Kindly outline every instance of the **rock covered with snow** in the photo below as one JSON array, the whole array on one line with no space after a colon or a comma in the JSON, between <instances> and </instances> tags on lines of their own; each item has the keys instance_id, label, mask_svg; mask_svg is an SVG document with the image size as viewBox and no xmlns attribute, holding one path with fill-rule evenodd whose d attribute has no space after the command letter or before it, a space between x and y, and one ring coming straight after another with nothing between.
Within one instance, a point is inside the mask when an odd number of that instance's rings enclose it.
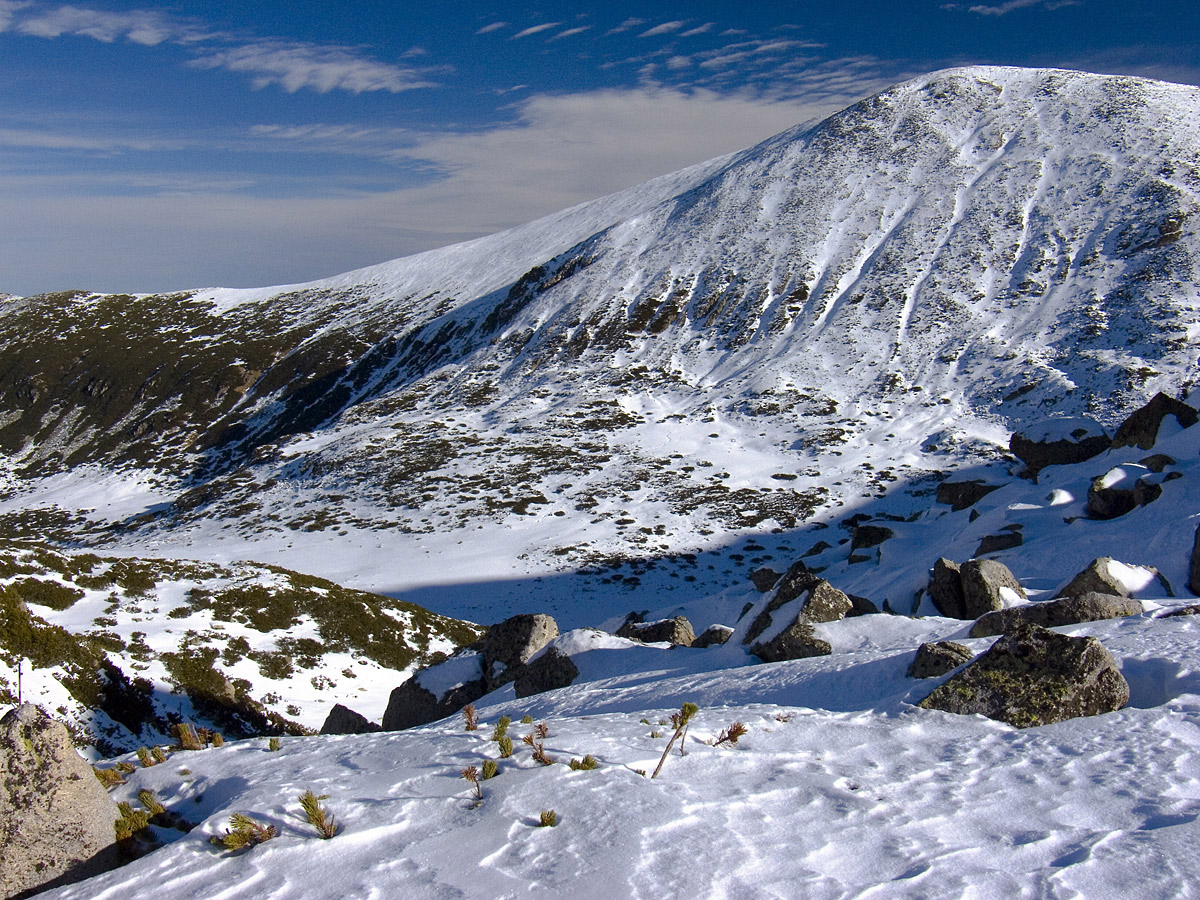
<instances>
[{"instance_id":1,"label":"rock covered with snow","mask_svg":"<svg viewBox=\"0 0 1200 900\"><path fill-rule=\"evenodd\" d=\"M1110 519L1122 516L1139 506L1145 505L1161 496L1161 475L1138 463L1124 463L1113 467L1093 480L1089 488L1087 499L1087 512L1091 517L1099 519Z\"/></svg>"},{"instance_id":2,"label":"rock covered with snow","mask_svg":"<svg viewBox=\"0 0 1200 900\"><path fill-rule=\"evenodd\" d=\"M1060 417L1040 421L1011 434L1009 445L1010 451L1025 463L1028 473L1035 474L1047 466L1072 464L1084 461L1104 452L1111 445L1112 440L1102 425L1087 417Z\"/></svg>"},{"instance_id":3,"label":"rock covered with snow","mask_svg":"<svg viewBox=\"0 0 1200 900\"><path fill-rule=\"evenodd\" d=\"M1093 637L1070 637L1034 625L1024 624L998 639L991 648L921 701L919 707L967 715L978 714L1024 728L1120 710L1129 700L1130 689L1112 655Z\"/></svg>"},{"instance_id":4,"label":"rock covered with snow","mask_svg":"<svg viewBox=\"0 0 1200 900\"><path fill-rule=\"evenodd\" d=\"M1025 591L1005 564L989 559L972 559L960 566L949 559L938 558L926 589L939 613L948 617L970 620L1025 599Z\"/></svg>"},{"instance_id":5,"label":"rock covered with snow","mask_svg":"<svg viewBox=\"0 0 1200 900\"><path fill-rule=\"evenodd\" d=\"M5 899L89 877L118 865L114 826L119 810L74 747L65 728L30 703L15 708L0 719L0 881Z\"/></svg>"},{"instance_id":6,"label":"rock covered with snow","mask_svg":"<svg viewBox=\"0 0 1200 900\"><path fill-rule=\"evenodd\" d=\"M645 643L669 643L675 645L689 647L693 645L695 635L691 624L685 616L676 616L669 619L664 619L651 622L642 622L626 621L616 633L619 636Z\"/></svg>"},{"instance_id":7,"label":"rock covered with snow","mask_svg":"<svg viewBox=\"0 0 1200 900\"><path fill-rule=\"evenodd\" d=\"M1100 557L1095 559L1056 593L1056 598L1073 597L1092 592L1127 597L1143 595L1147 589L1159 579L1159 572L1152 567L1129 565L1109 557Z\"/></svg>"},{"instance_id":8,"label":"rock covered with snow","mask_svg":"<svg viewBox=\"0 0 1200 900\"><path fill-rule=\"evenodd\" d=\"M1175 420L1174 429L1186 429L1197 423L1200 416L1196 409L1163 393L1159 392L1144 405L1132 413L1121 425L1114 436L1112 444L1114 449L1133 446L1146 450L1151 449L1157 441L1166 418L1171 415Z\"/></svg>"}]
</instances>

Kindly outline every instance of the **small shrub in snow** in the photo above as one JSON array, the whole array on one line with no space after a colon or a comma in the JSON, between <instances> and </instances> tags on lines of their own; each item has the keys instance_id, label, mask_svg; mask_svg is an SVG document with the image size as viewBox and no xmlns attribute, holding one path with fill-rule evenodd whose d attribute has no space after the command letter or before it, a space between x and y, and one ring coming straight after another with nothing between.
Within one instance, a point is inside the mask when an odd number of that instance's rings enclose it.
<instances>
[{"instance_id":1,"label":"small shrub in snow","mask_svg":"<svg viewBox=\"0 0 1200 900\"><path fill-rule=\"evenodd\" d=\"M651 778L656 778L663 766L672 747L676 740L680 740L681 755L686 755L683 742L688 727L692 718L698 711L698 705L686 701L682 706L680 712L671 715L671 723L675 729Z\"/></svg>"},{"instance_id":2,"label":"small shrub in snow","mask_svg":"<svg viewBox=\"0 0 1200 900\"><path fill-rule=\"evenodd\" d=\"M478 729L478 717L476 709L473 704L469 704L464 707L462 711L464 718L465 731L474 731Z\"/></svg>"},{"instance_id":3,"label":"small shrub in snow","mask_svg":"<svg viewBox=\"0 0 1200 900\"><path fill-rule=\"evenodd\" d=\"M554 759L545 752L544 745L541 741L535 743L530 742L533 748L532 758L536 761L543 765L548 766L554 764Z\"/></svg>"},{"instance_id":4,"label":"small shrub in snow","mask_svg":"<svg viewBox=\"0 0 1200 900\"><path fill-rule=\"evenodd\" d=\"M151 749L151 755L157 765L158 764L163 763L167 761L168 757L163 748L157 746Z\"/></svg>"},{"instance_id":5,"label":"small shrub in snow","mask_svg":"<svg viewBox=\"0 0 1200 900\"><path fill-rule=\"evenodd\" d=\"M575 770L593 770L599 767L599 763L591 754L587 754L582 760L571 758L569 765L570 769Z\"/></svg>"},{"instance_id":6,"label":"small shrub in snow","mask_svg":"<svg viewBox=\"0 0 1200 900\"><path fill-rule=\"evenodd\" d=\"M111 769L107 768L103 769L93 766L92 768L95 775L99 782L104 786L106 790L125 783L125 779L121 777L121 773L115 768Z\"/></svg>"},{"instance_id":7,"label":"small shrub in snow","mask_svg":"<svg viewBox=\"0 0 1200 900\"><path fill-rule=\"evenodd\" d=\"M281 747L280 741L278 737L270 737L268 743L267 749L270 751L278 751Z\"/></svg>"},{"instance_id":8,"label":"small shrub in snow","mask_svg":"<svg viewBox=\"0 0 1200 900\"><path fill-rule=\"evenodd\" d=\"M137 834L148 827L150 814L144 810L135 809L127 802L122 802L117 805L121 816L114 823L115 838L119 842L128 842Z\"/></svg>"},{"instance_id":9,"label":"small shrub in snow","mask_svg":"<svg viewBox=\"0 0 1200 900\"><path fill-rule=\"evenodd\" d=\"M179 723L171 727L172 731L179 741L179 746L181 750L190 751L195 751L204 749L205 744L191 724L185 723Z\"/></svg>"},{"instance_id":10,"label":"small shrub in snow","mask_svg":"<svg viewBox=\"0 0 1200 900\"><path fill-rule=\"evenodd\" d=\"M544 739L548 737L548 726L544 723L540 723L535 726L534 732L539 739Z\"/></svg>"},{"instance_id":11,"label":"small shrub in snow","mask_svg":"<svg viewBox=\"0 0 1200 900\"><path fill-rule=\"evenodd\" d=\"M211 745L215 748L223 747L224 742L223 735L218 732L213 732L211 736Z\"/></svg>"},{"instance_id":12,"label":"small shrub in snow","mask_svg":"<svg viewBox=\"0 0 1200 900\"><path fill-rule=\"evenodd\" d=\"M310 790L306 790L298 799L308 820L316 829L322 839L329 839L336 835L339 829L333 816L322 806L320 801L328 798L328 795L316 795Z\"/></svg>"},{"instance_id":13,"label":"small shrub in snow","mask_svg":"<svg viewBox=\"0 0 1200 900\"><path fill-rule=\"evenodd\" d=\"M483 762L481 776L483 780L488 780L498 775L499 771L498 763L492 759L488 759Z\"/></svg>"},{"instance_id":14,"label":"small shrub in snow","mask_svg":"<svg viewBox=\"0 0 1200 900\"><path fill-rule=\"evenodd\" d=\"M513 745L511 737L504 736L497 741L501 758L508 758L512 756L513 752Z\"/></svg>"},{"instance_id":15,"label":"small shrub in snow","mask_svg":"<svg viewBox=\"0 0 1200 900\"><path fill-rule=\"evenodd\" d=\"M712 746L716 747L726 743L733 745L737 744L738 740L747 733L748 730L744 724L740 722L735 722L730 726L721 732L719 736L712 742Z\"/></svg>"},{"instance_id":16,"label":"small shrub in snow","mask_svg":"<svg viewBox=\"0 0 1200 900\"><path fill-rule=\"evenodd\" d=\"M166 812L165 808L157 798L153 791L146 789L142 789L137 792L138 800L151 816L155 816Z\"/></svg>"},{"instance_id":17,"label":"small shrub in snow","mask_svg":"<svg viewBox=\"0 0 1200 900\"><path fill-rule=\"evenodd\" d=\"M511 723L511 719L507 716L501 716L498 720L494 728L491 738L492 741L499 741L506 736L508 727Z\"/></svg>"},{"instance_id":18,"label":"small shrub in snow","mask_svg":"<svg viewBox=\"0 0 1200 900\"><path fill-rule=\"evenodd\" d=\"M136 767L132 763L126 762L120 762L115 765L115 769L120 773L124 775L131 774L136 771Z\"/></svg>"},{"instance_id":19,"label":"small shrub in snow","mask_svg":"<svg viewBox=\"0 0 1200 900\"><path fill-rule=\"evenodd\" d=\"M136 754L139 761L144 768L153 767L156 763L147 747L142 746L137 749Z\"/></svg>"},{"instance_id":20,"label":"small shrub in snow","mask_svg":"<svg viewBox=\"0 0 1200 900\"><path fill-rule=\"evenodd\" d=\"M481 783L480 784L479 773L475 766L469 766L461 770L461 777L471 783L476 797L479 801L483 799Z\"/></svg>"},{"instance_id":21,"label":"small shrub in snow","mask_svg":"<svg viewBox=\"0 0 1200 900\"><path fill-rule=\"evenodd\" d=\"M544 810L540 812L539 821L539 827L555 827L558 822L556 812L553 810Z\"/></svg>"},{"instance_id":22,"label":"small shrub in snow","mask_svg":"<svg viewBox=\"0 0 1200 900\"><path fill-rule=\"evenodd\" d=\"M527 714L522 717L519 724L533 724L533 719L531 715Z\"/></svg>"},{"instance_id":23,"label":"small shrub in snow","mask_svg":"<svg viewBox=\"0 0 1200 900\"><path fill-rule=\"evenodd\" d=\"M234 851L253 847L275 837L277 833L274 826L264 825L241 813L235 813L230 816L230 826L223 834L211 836L209 840L212 844L224 847L229 850Z\"/></svg>"}]
</instances>

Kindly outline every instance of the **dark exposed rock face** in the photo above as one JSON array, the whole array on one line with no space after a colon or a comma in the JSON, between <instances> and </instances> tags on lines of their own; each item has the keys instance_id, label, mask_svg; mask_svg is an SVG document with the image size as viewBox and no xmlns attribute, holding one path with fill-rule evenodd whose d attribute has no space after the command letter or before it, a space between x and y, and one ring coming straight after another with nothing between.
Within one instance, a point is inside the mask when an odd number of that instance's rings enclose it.
<instances>
[{"instance_id":1,"label":"dark exposed rock face","mask_svg":"<svg viewBox=\"0 0 1200 900\"><path fill-rule=\"evenodd\" d=\"M971 629L970 636L974 638L984 637L1011 632L1022 623L1038 625L1047 628L1136 615L1140 615L1144 609L1139 601L1115 595L1090 592L1083 594L994 611L981 617Z\"/></svg>"},{"instance_id":2,"label":"dark exposed rock face","mask_svg":"<svg viewBox=\"0 0 1200 900\"><path fill-rule=\"evenodd\" d=\"M486 691L482 678L462 683L437 696L418 681L421 673L417 673L392 691L382 721L382 730L387 731L401 730L429 723L453 714L466 705L482 697Z\"/></svg>"},{"instance_id":3,"label":"dark exposed rock face","mask_svg":"<svg viewBox=\"0 0 1200 900\"><path fill-rule=\"evenodd\" d=\"M1162 491L1161 485L1157 483L1158 476L1145 466L1133 463L1127 463L1112 468L1092 481L1087 497L1087 512L1090 517L1100 519L1112 519L1128 513L1138 506L1147 504L1160 496Z\"/></svg>"},{"instance_id":4,"label":"dark exposed rock face","mask_svg":"<svg viewBox=\"0 0 1200 900\"><path fill-rule=\"evenodd\" d=\"M846 617L856 617L866 615L880 614L880 610L873 601L867 598L850 594L846 594L852 605L851 609L846 613Z\"/></svg>"},{"instance_id":5,"label":"dark exposed rock face","mask_svg":"<svg viewBox=\"0 0 1200 900\"><path fill-rule=\"evenodd\" d=\"M939 558L935 564L927 590L935 607L941 615L950 618L963 619L972 618L967 615L960 568L957 564L947 558Z\"/></svg>"},{"instance_id":6,"label":"dark exposed rock face","mask_svg":"<svg viewBox=\"0 0 1200 900\"><path fill-rule=\"evenodd\" d=\"M1042 429L1032 428L1026 433L1015 433L1011 436L1009 446L1011 452L1025 463L1029 473L1035 474L1046 466L1072 464L1087 460L1107 450L1112 442L1099 424L1084 418L1053 420L1045 424L1052 427ZM1052 432L1056 437L1049 440L1047 432Z\"/></svg>"},{"instance_id":7,"label":"dark exposed rock face","mask_svg":"<svg viewBox=\"0 0 1200 900\"><path fill-rule=\"evenodd\" d=\"M832 654L832 645L817 636L811 624L798 617L795 621L770 640L754 644L749 651L765 662L776 662Z\"/></svg>"},{"instance_id":8,"label":"dark exposed rock face","mask_svg":"<svg viewBox=\"0 0 1200 900\"><path fill-rule=\"evenodd\" d=\"M617 636L646 643L668 642L680 646L692 646L695 639L694 631L689 621L683 615L669 619L646 623L627 622L616 632Z\"/></svg>"},{"instance_id":9,"label":"dark exposed rock face","mask_svg":"<svg viewBox=\"0 0 1200 900\"><path fill-rule=\"evenodd\" d=\"M732 637L735 629L725 625L713 624L703 631L690 645L694 648L704 648L723 645Z\"/></svg>"},{"instance_id":10,"label":"dark exposed rock face","mask_svg":"<svg viewBox=\"0 0 1200 900\"><path fill-rule=\"evenodd\" d=\"M1002 589L1010 589L1022 600L1026 596L1023 588L1005 565L994 560L974 559L965 563L960 567L963 593L965 618L974 619L988 612L1004 608Z\"/></svg>"},{"instance_id":11,"label":"dark exposed rock face","mask_svg":"<svg viewBox=\"0 0 1200 900\"><path fill-rule=\"evenodd\" d=\"M320 730L320 734L329 735L366 734L380 731L381 727L355 711L341 704L334 704Z\"/></svg>"},{"instance_id":12,"label":"dark exposed rock face","mask_svg":"<svg viewBox=\"0 0 1200 900\"><path fill-rule=\"evenodd\" d=\"M551 647L522 668L514 681L514 690L517 697L521 698L570 685L579 674L578 668L568 655L560 652L556 647Z\"/></svg>"},{"instance_id":13,"label":"dark exposed rock face","mask_svg":"<svg viewBox=\"0 0 1200 900\"><path fill-rule=\"evenodd\" d=\"M1064 636L1034 625L1024 625L997 640L989 650L932 692L919 706L961 714L979 714L1023 728L1118 710L1129 701L1129 688L1110 653L1094 638Z\"/></svg>"},{"instance_id":14,"label":"dark exposed rock face","mask_svg":"<svg viewBox=\"0 0 1200 900\"><path fill-rule=\"evenodd\" d=\"M65 728L28 703L12 710L0 720L0 887L5 898L77 881L115 867L119 862L115 841L114 821L119 817L117 806L94 776L89 765L76 753Z\"/></svg>"},{"instance_id":15,"label":"dark exposed rock face","mask_svg":"<svg viewBox=\"0 0 1200 900\"><path fill-rule=\"evenodd\" d=\"M1021 546L1023 542L1022 534L1018 531L1008 531L1000 534L988 535L981 539L980 543L975 552L975 556L981 556L1015 548Z\"/></svg>"},{"instance_id":16,"label":"dark exposed rock face","mask_svg":"<svg viewBox=\"0 0 1200 900\"><path fill-rule=\"evenodd\" d=\"M1197 527L1194 538L1193 546L1190 563L1189 574L1188 588L1190 592L1196 595L1200 595L1200 527Z\"/></svg>"},{"instance_id":17,"label":"dark exposed rock face","mask_svg":"<svg viewBox=\"0 0 1200 900\"><path fill-rule=\"evenodd\" d=\"M851 550L871 548L880 545L894 536L894 531L886 526L874 525L859 525L853 529Z\"/></svg>"},{"instance_id":18,"label":"dark exposed rock face","mask_svg":"<svg viewBox=\"0 0 1200 900\"><path fill-rule=\"evenodd\" d=\"M920 679L942 676L972 659L974 654L964 645L951 641L923 642L918 648L914 659L907 672L908 677Z\"/></svg>"},{"instance_id":19,"label":"dark exposed rock face","mask_svg":"<svg viewBox=\"0 0 1200 900\"><path fill-rule=\"evenodd\" d=\"M782 575L770 568L760 568L751 573L749 576L755 587L761 593L767 593L777 584Z\"/></svg>"},{"instance_id":20,"label":"dark exposed rock face","mask_svg":"<svg viewBox=\"0 0 1200 900\"><path fill-rule=\"evenodd\" d=\"M480 647L484 675L488 692L512 680L518 667L524 665L530 658L559 634L557 623L551 616L543 614L521 614L489 627Z\"/></svg>"},{"instance_id":21,"label":"dark exposed rock face","mask_svg":"<svg viewBox=\"0 0 1200 900\"><path fill-rule=\"evenodd\" d=\"M1182 428L1189 428L1200 419L1200 414L1193 408L1160 392L1153 397L1148 403L1131 414L1117 430L1112 443L1114 449L1131 446L1136 446L1144 450L1149 450L1155 445L1163 419L1173 414Z\"/></svg>"},{"instance_id":22,"label":"dark exposed rock face","mask_svg":"<svg viewBox=\"0 0 1200 900\"><path fill-rule=\"evenodd\" d=\"M938 503L950 505L953 511L960 511L968 508L993 491L998 489L1002 485L992 485L976 480L959 482L943 482L937 486L936 499Z\"/></svg>"}]
</instances>

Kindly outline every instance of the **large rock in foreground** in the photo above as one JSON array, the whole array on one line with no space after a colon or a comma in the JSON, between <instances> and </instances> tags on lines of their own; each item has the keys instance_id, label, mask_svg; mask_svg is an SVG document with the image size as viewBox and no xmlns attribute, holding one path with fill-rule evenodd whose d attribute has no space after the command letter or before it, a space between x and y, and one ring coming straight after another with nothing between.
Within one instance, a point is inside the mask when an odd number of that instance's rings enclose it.
<instances>
[{"instance_id":1,"label":"large rock in foreground","mask_svg":"<svg viewBox=\"0 0 1200 900\"><path fill-rule=\"evenodd\" d=\"M1078 717L1117 711L1129 701L1129 687L1112 656L1095 638L1065 636L1037 626L1026 624L997 640L990 649L931 693L919 706L961 714L980 714L1021 728L1043 725Z\"/></svg>"},{"instance_id":2,"label":"large rock in foreground","mask_svg":"<svg viewBox=\"0 0 1200 900\"><path fill-rule=\"evenodd\" d=\"M971 629L970 634L972 638L986 637L1011 632L1023 623L1036 625L1048 628L1137 615L1143 612L1142 604L1138 600L1111 594L1089 592L1084 594L1009 608L992 612L980 617Z\"/></svg>"},{"instance_id":3,"label":"large rock in foreground","mask_svg":"<svg viewBox=\"0 0 1200 900\"><path fill-rule=\"evenodd\" d=\"M114 821L119 817L118 808L73 746L65 728L28 703L13 709L0 720L0 883L5 898L77 881L115 867L119 863L115 841Z\"/></svg>"}]
</instances>

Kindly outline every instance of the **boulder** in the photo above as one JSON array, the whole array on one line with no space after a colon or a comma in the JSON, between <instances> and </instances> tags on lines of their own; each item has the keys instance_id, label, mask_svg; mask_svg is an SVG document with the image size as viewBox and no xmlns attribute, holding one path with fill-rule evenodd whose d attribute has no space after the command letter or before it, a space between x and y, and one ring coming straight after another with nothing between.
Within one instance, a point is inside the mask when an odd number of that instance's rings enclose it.
<instances>
[{"instance_id":1,"label":"boulder","mask_svg":"<svg viewBox=\"0 0 1200 900\"><path fill-rule=\"evenodd\" d=\"M1112 442L1103 427L1093 420L1082 417L1048 419L1013 434L1010 439L1009 450L1026 464L1027 471L1034 475L1043 468L1052 465L1074 464L1091 458L1107 450Z\"/></svg>"},{"instance_id":2,"label":"boulder","mask_svg":"<svg viewBox=\"0 0 1200 900\"><path fill-rule=\"evenodd\" d=\"M699 635L690 645L694 648L704 648L723 645L732 637L735 629L721 624L712 624Z\"/></svg>"},{"instance_id":3,"label":"boulder","mask_svg":"<svg viewBox=\"0 0 1200 900\"><path fill-rule=\"evenodd\" d=\"M335 704L327 716L320 730L320 734L327 735L365 734L379 732L381 727L355 711L341 704Z\"/></svg>"},{"instance_id":4,"label":"boulder","mask_svg":"<svg viewBox=\"0 0 1200 900\"><path fill-rule=\"evenodd\" d=\"M1111 654L1094 638L1062 635L1034 625L1025 624L998 639L990 649L934 690L918 706L960 714L979 714L1022 728L1118 710L1129 701L1129 687Z\"/></svg>"},{"instance_id":5,"label":"boulder","mask_svg":"<svg viewBox=\"0 0 1200 900\"><path fill-rule=\"evenodd\" d=\"M853 607L853 603L845 593L836 588L827 581L820 579L811 589L800 613L810 622L831 622L841 620Z\"/></svg>"},{"instance_id":6,"label":"boulder","mask_svg":"<svg viewBox=\"0 0 1200 900\"><path fill-rule=\"evenodd\" d=\"M570 685L579 674L578 668L567 654L560 652L557 647L550 647L522 668L514 680L514 689L516 697L520 698Z\"/></svg>"},{"instance_id":7,"label":"boulder","mask_svg":"<svg viewBox=\"0 0 1200 900\"><path fill-rule=\"evenodd\" d=\"M77 881L118 866L119 862L114 823L120 816L119 810L83 759L76 753L66 729L29 703L15 708L0 719L0 883L5 899Z\"/></svg>"},{"instance_id":8,"label":"boulder","mask_svg":"<svg viewBox=\"0 0 1200 900\"><path fill-rule=\"evenodd\" d=\"M1192 604L1163 613L1158 617L1161 618L1200 615L1200 604Z\"/></svg>"},{"instance_id":9,"label":"boulder","mask_svg":"<svg viewBox=\"0 0 1200 900\"><path fill-rule=\"evenodd\" d=\"M1020 532L1015 530L997 534L983 536L975 552L975 556L981 556L1015 548L1021 546L1024 538Z\"/></svg>"},{"instance_id":10,"label":"boulder","mask_svg":"<svg viewBox=\"0 0 1200 900\"><path fill-rule=\"evenodd\" d=\"M894 537L894 531L886 526L874 525L859 525L853 529L851 550L865 549L877 546Z\"/></svg>"},{"instance_id":11,"label":"boulder","mask_svg":"<svg viewBox=\"0 0 1200 900\"><path fill-rule=\"evenodd\" d=\"M857 595L846 594L852 605L850 610L845 613L846 617L857 617L867 615L879 614L880 610L872 600Z\"/></svg>"},{"instance_id":12,"label":"boulder","mask_svg":"<svg viewBox=\"0 0 1200 900\"><path fill-rule=\"evenodd\" d=\"M1095 593L1129 597L1134 592L1130 586L1131 577L1148 583L1158 577L1158 571L1150 567L1132 566L1117 561L1110 557L1101 557L1094 560L1057 593L1055 598L1070 597L1090 593Z\"/></svg>"},{"instance_id":13,"label":"boulder","mask_svg":"<svg viewBox=\"0 0 1200 900\"><path fill-rule=\"evenodd\" d=\"M1002 485L991 485L979 480L968 480L970 481L954 482L947 481L939 484L936 493L936 502L949 505L953 511L960 511L968 508L993 491L998 489Z\"/></svg>"},{"instance_id":14,"label":"boulder","mask_svg":"<svg viewBox=\"0 0 1200 900\"><path fill-rule=\"evenodd\" d=\"M755 618L743 639L743 644L750 645L762 634L772 627L774 614L784 606L799 598L803 600L796 617L807 622L829 622L841 619L853 608L853 604L844 593L809 571L801 561L792 566L776 588L775 595Z\"/></svg>"},{"instance_id":15,"label":"boulder","mask_svg":"<svg viewBox=\"0 0 1200 900\"><path fill-rule=\"evenodd\" d=\"M811 624L800 617L768 641L756 643L750 648L750 652L765 662L775 662L832 654L832 645L817 636Z\"/></svg>"},{"instance_id":16,"label":"boulder","mask_svg":"<svg viewBox=\"0 0 1200 900\"><path fill-rule=\"evenodd\" d=\"M487 693L487 686L481 674L479 653L472 651L460 651L443 662L421 670L392 691L382 721L382 731L401 730L429 723L453 714Z\"/></svg>"},{"instance_id":17,"label":"boulder","mask_svg":"<svg viewBox=\"0 0 1200 900\"><path fill-rule=\"evenodd\" d=\"M962 644L951 641L923 642L919 647L907 672L907 677L921 679L942 676L972 659L974 655L971 650Z\"/></svg>"},{"instance_id":18,"label":"boulder","mask_svg":"<svg viewBox=\"0 0 1200 900\"><path fill-rule=\"evenodd\" d=\"M959 566L949 559L939 558L935 564L927 590L935 607L941 615L949 618L964 619L972 618L967 615L962 586L962 580Z\"/></svg>"},{"instance_id":19,"label":"boulder","mask_svg":"<svg viewBox=\"0 0 1200 900\"><path fill-rule=\"evenodd\" d=\"M551 616L543 614L521 614L490 626L480 645L481 663L488 692L516 678L516 670L560 634L557 623Z\"/></svg>"},{"instance_id":20,"label":"boulder","mask_svg":"<svg viewBox=\"0 0 1200 900\"><path fill-rule=\"evenodd\" d=\"M1142 614L1143 608L1139 601L1122 596L1092 592L990 612L979 618L970 631L971 638L986 637L1010 632L1022 623L1036 625L1048 628Z\"/></svg>"},{"instance_id":21,"label":"boulder","mask_svg":"<svg viewBox=\"0 0 1200 900\"><path fill-rule=\"evenodd\" d=\"M1190 406L1159 392L1148 402L1129 416L1118 428L1113 438L1112 445L1114 449L1131 446L1136 446L1144 450L1149 450L1155 445L1162 423L1166 416L1173 415L1181 428L1189 428L1200 419L1200 413Z\"/></svg>"},{"instance_id":22,"label":"boulder","mask_svg":"<svg viewBox=\"0 0 1200 900\"><path fill-rule=\"evenodd\" d=\"M1161 486L1152 481L1142 485L1143 480L1158 478L1149 468L1135 463L1126 463L1114 467L1092 481L1088 494L1086 508L1089 516L1098 519L1112 519L1128 513L1138 506L1149 502L1161 495Z\"/></svg>"},{"instance_id":23,"label":"boulder","mask_svg":"<svg viewBox=\"0 0 1200 900\"><path fill-rule=\"evenodd\" d=\"M628 621L616 632L617 636L646 643L658 643L665 642L686 647L692 645L695 639L694 631L689 621L684 616L677 616L673 618L651 622L634 623Z\"/></svg>"},{"instance_id":24,"label":"boulder","mask_svg":"<svg viewBox=\"0 0 1200 900\"><path fill-rule=\"evenodd\" d=\"M1005 565L994 560L984 559L972 559L960 567L964 605L964 618L976 619L989 611L1003 609L1007 592L1011 592L1009 600L1023 600L1027 597L1020 584Z\"/></svg>"},{"instance_id":25,"label":"boulder","mask_svg":"<svg viewBox=\"0 0 1200 900\"><path fill-rule=\"evenodd\" d=\"M796 561L788 570L776 586L776 595L775 599L781 605L798 597L804 592L811 589L820 579L801 561Z\"/></svg>"},{"instance_id":26,"label":"boulder","mask_svg":"<svg viewBox=\"0 0 1200 900\"><path fill-rule=\"evenodd\" d=\"M1200 526L1198 526L1194 535L1193 546L1190 562L1188 588L1191 593L1195 595L1200 595Z\"/></svg>"},{"instance_id":27,"label":"boulder","mask_svg":"<svg viewBox=\"0 0 1200 900\"><path fill-rule=\"evenodd\" d=\"M767 593L777 584L782 575L772 569L763 567L754 571L749 576L755 587L761 593Z\"/></svg>"}]
</instances>

